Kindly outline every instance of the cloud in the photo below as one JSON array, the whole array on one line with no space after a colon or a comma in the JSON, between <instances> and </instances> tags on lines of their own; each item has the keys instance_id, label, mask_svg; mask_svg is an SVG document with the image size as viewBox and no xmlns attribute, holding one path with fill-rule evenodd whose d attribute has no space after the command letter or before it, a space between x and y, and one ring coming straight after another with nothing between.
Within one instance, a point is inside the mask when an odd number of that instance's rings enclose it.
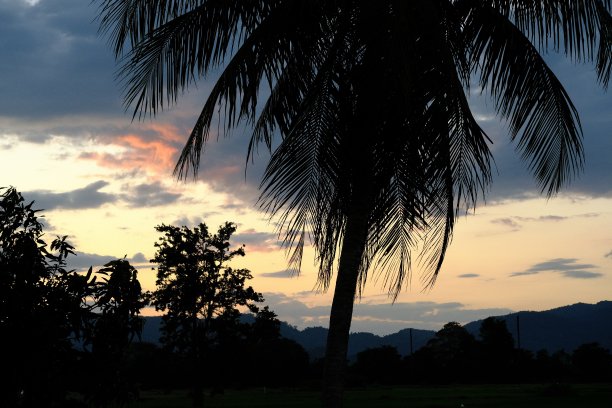
<instances>
[{"instance_id":1,"label":"cloud","mask_svg":"<svg viewBox=\"0 0 612 408\"><path fill-rule=\"evenodd\" d=\"M570 216L549 215L545 215L537 217L529 217L515 216L495 219L491 220L491 223L500 225L505 226L511 228L514 232L522 228L521 223L532 222L561 222L567 220L571 218L590 218L599 216L599 214L589 213L587 214L581 214Z\"/></svg>"},{"instance_id":2,"label":"cloud","mask_svg":"<svg viewBox=\"0 0 612 408\"><path fill-rule=\"evenodd\" d=\"M612 250L605 255L603 256L607 258L612 258Z\"/></svg>"},{"instance_id":3,"label":"cloud","mask_svg":"<svg viewBox=\"0 0 612 408\"><path fill-rule=\"evenodd\" d=\"M2 115L37 121L64 115L68 112L75 114L121 111L120 91L113 78L116 68L111 52L97 33L97 23L93 22L97 10L88 1L76 0L59 0L34 2L29 0L33 6L23 1L4 1L0 3L0 12L3 22L0 28L0 36L4 41L0 44L3 60L11 63L0 64L3 96L0 100L0 111Z\"/></svg>"},{"instance_id":4,"label":"cloud","mask_svg":"<svg viewBox=\"0 0 612 408\"><path fill-rule=\"evenodd\" d=\"M168 191L168 189L159 182L156 182L148 184L138 184L134 186L128 184L123 186L124 193L122 196L123 200L127 202L129 206L138 208L143 207L151 207L162 206L174 203L182 198L182 194Z\"/></svg>"},{"instance_id":5,"label":"cloud","mask_svg":"<svg viewBox=\"0 0 612 408\"><path fill-rule=\"evenodd\" d=\"M459 278L473 278L480 277L480 274L471 273L468 273L464 274L458 275Z\"/></svg>"},{"instance_id":6,"label":"cloud","mask_svg":"<svg viewBox=\"0 0 612 408\"><path fill-rule=\"evenodd\" d=\"M100 166L111 169L144 171L150 174L165 175L171 175L178 158L178 153L182 145L182 131L172 124L153 123L155 124L137 124L131 127L128 134L124 128L106 130L103 134L98 134L95 140L98 145L106 146L105 151L100 151L99 147L80 153L79 160L93 161Z\"/></svg>"},{"instance_id":7,"label":"cloud","mask_svg":"<svg viewBox=\"0 0 612 408\"><path fill-rule=\"evenodd\" d=\"M77 256L69 257L67 261L69 267L77 269L88 269L91 265L94 269L101 267L107 263L114 260L119 258L107 255L102 255L90 253L87 253L76 251L75 254Z\"/></svg>"},{"instance_id":8,"label":"cloud","mask_svg":"<svg viewBox=\"0 0 612 408\"><path fill-rule=\"evenodd\" d=\"M545 272L550 272L557 273L564 277L578 279L588 279L599 278L604 276L602 273L589 271L587 270L596 268L596 265L578 263L578 260L574 258L558 258L536 264L524 271L514 273L510 274L511 277L535 275Z\"/></svg>"},{"instance_id":9,"label":"cloud","mask_svg":"<svg viewBox=\"0 0 612 408\"><path fill-rule=\"evenodd\" d=\"M83 269L88 269L89 267L93 267L94 271L102 267L109 262L119 259L123 259L123 256L120 257L108 255L104 255L75 251L75 256L69 257L67 261L69 268L73 268L78 270ZM132 264L148 264L149 261L144 254L139 252L135 254L130 258L125 259Z\"/></svg>"},{"instance_id":10,"label":"cloud","mask_svg":"<svg viewBox=\"0 0 612 408\"><path fill-rule=\"evenodd\" d=\"M281 246L277 234L266 232L259 232L253 229L248 229L244 231L236 234L233 236L233 241L238 244L245 245L247 251L264 252L269 252L278 250Z\"/></svg>"},{"instance_id":11,"label":"cloud","mask_svg":"<svg viewBox=\"0 0 612 408\"><path fill-rule=\"evenodd\" d=\"M612 138L609 137L612 126L612 117L610 113L611 95L601 88L597 80L595 71L584 64L576 64L554 53L548 53L545 58L565 88L580 114L581 123L584 135L584 170L561 189L561 194L572 196L599 197L612 197L612 184L609 179L612 172L612 162L609 158L609 153L612 149ZM492 150L495 161L496 174L487 201L489 205L510 200L521 200L541 196L540 188L528 169L529 161L522 160L516 146L519 138L511 143L507 123L494 113L494 104L488 96L479 96L479 92L475 92L470 95L470 105L474 111L476 117L485 117L489 120L479 120L480 124L493 140Z\"/></svg>"},{"instance_id":12,"label":"cloud","mask_svg":"<svg viewBox=\"0 0 612 408\"><path fill-rule=\"evenodd\" d=\"M135 254L130 258L130 262L137 263L147 263L149 262L149 258L148 260L143 253L140 252Z\"/></svg>"},{"instance_id":13,"label":"cloud","mask_svg":"<svg viewBox=\"0 0 612 408\"><path fill-rule=\"evenodd\" d=\"M275 272L267 272L258 274L259 277L270 278L292 278L296 276L297 272L296 270L289 269Z\"/></svg>"},{"instance_id":14,"label":"cloud","mask_svg":"<svg viewBox=\"0 0 612 408\"><path fill-rule=\"evenodd\" d=\"M185 226L189 228L192 228L204 222L204 218L202 217L197 216L191 217L184 216L180 218L175 220L170 224L176 226L181 226L179 227Z\"/></svg>"},{"instance_id":15,"label":"cloud","mask_svg":"<svg viewBox=\"0 0 612 408\"><path fill-rule=\"evenodd\" d=\"M389 334L409 327L422 329L437 330L450 321L465 323L490 316L504 315L512 312L512 310L500 308L482 309L472 309L462 303L456 302L441 303L429 302L367 303L362 298L362 302L355 304L351 332L360 332L365 331L377 334ZM290 296L280 293L264 293L266 302L274 312L278 314L279 318L301 329L314 326L328 327L330 306L310 306L300 300L300 293Z\"/></svg>"},{"instance_id":16,"label":"cloud","mask_svg":"<svg viewBox=\"0 0 612 408\"><path fill-rule=\"evenodd\" d=\"M602 273L585 271L577 270L572 270L570 271L566 271L562 272L565 277L580 279L590 279L602 277L603 275Z\"/></svg>"},{"instance_id":17,"label":"cloud","mask_svg":"<svg viewBox=\"0 0 612 408\"><path fill-rule=\"evenodd\" d=\"M99 191L111 184L106 181L100 180L81 188L66 192L57 193L45 190L36 190L22 193L27 200L34 200L37 207L45 210L62 209L84 209L99 208L106 204L119 203L124 203L131 207L137 208L162 206L174 203L183 198L182 194L173 191L158 181L150 183L133 184L123 184L121 194L112 194Z\"/></svg>"},{"instance_id":18,"label":"cloud","mask_svg":"<svg viewBox=\"0 0 612 408\"><path fill-rule=\"evenodd\" d=\"M509 218L501 218L499 219L495 219L491 221L491 223L505 226L510 228L514 230L517 230L521 228L521 225L514 221L513 219Z\"/></svg>"},{"instance_id":19,"label":"cloud","mask_svg":"<svg viewBox=\"0 0 612 408\"><path fill-rule=\"evenodd\" d=\"M67 192L60 193L56 193L46 190L36 190L28 192L24 192L23 195L27 200L36 202L37 207L45 210L60 209L75 209L98 208L106 204L116 202L118 198L116 195L99 191L110 184L106 181L100 180L86 186L86 187Z\"/></svg>"},{"instance_id":20,"label":"cloud","mask_svg":"<svg viewBox=\"0 0 612 408\"><path fill-rule=\"evenodd\" d=\"M22 129L22 140L45 141L52 134L63 134L70 128L73 135L81 138L98 134L91 126L105 120L130 122L130 107L127 114L122 106L121 87L114 78L117 68L112 51L98 33L98 22L95 18L100 9L87 0L59 0L47 1L23 0L0 2L0 37L4 40L0 47L5 64L0 64L3 96L0 100L0 133L6 134L11 129ZM564 190L567 194L612 197L612 166L608 152L612 151L610 97L599 88L594 71L551 54L546 57L580 112L585 136L585 172ZM176 140L165 139L165 143L140 131L113 133L117 144L127 148L121 152L101 152L93 150L84 153L82 158L116 168L141 168L165 173L173 168L178 153L197 118L197 114L211 86L211 81L207 79L181 97L180 105L159 114L151 124L174 122ZM230 193L248 205L253 205L258 196L257 188L268 156L264 149L244 177L248 129L235 129L231 138L221 137L217 143L213 134L203 156L199 178L219 192ZM495 178L488 202L493 203L506 199L521 199L539 196L538 186L526 169L503 127L504 123L491 107L495 105L475 91L470 95L470 104L480 123L495 142L492 148L499 175ZM56 128L49 127L53 120Z\"/></svg>"},{"instance_id":21,"label":"cloud","mask_svg":"<svg viewBox=\"0 0 612 408\"><path fill-rule=\"evenodd\" d=\"M526 222L557 222L565 220L569 218L570 217L565 216L551 215L544 215L546 216L534 217L514 217L515 219Z\"/></svg>"}]
</instances>

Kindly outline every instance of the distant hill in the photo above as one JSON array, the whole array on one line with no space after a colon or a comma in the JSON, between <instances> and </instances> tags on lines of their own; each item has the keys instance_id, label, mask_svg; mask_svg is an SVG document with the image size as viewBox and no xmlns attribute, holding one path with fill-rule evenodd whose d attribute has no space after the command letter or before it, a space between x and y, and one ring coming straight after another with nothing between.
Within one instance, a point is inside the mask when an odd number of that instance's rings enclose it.
<instances>
[{"instance_id":1,"label":"distant hill","mask_svg":"<svg viewBox=\"0 0 612 408\"><path fill-rule=\"evenodd\" d=\"M540 312L524 311L496 317L506 321L506 325L517 342L517 315L520 329L520 342L521 348L533 351L545 349L551 352L562 350L571 352L584 343L596 342L605 348L612 350L612 301L602 301L594 304L579 303ZM466 329L477 337L482 320L478 320L465 325Z\"/></svg>"},{"instance_id":2,"label":"distant hill","mask_svg":"<svg viewBox=\"0 0 612 408\"><path fill-rule=\"evenodd\" d=\"M384 336L380 336L365 332L351 333L349 339L348 355L350 359L354 358L357 353L366 349L388 345L396 347L400 354L405 355L410 354L410 329L404 329L396 333ZM322 327L308 328L301 331L291 327L281 326L281 334L285 337L292 339L301 344L308 352L312 359L320 358L324 356L328 329ZM412 342L413 352L425 345L429 339L435 335L435 331L413 329L412 338Z\"/></svg>"},{"instance_id":3,"label":"distant hill","mask_svg":"<svg viewBox=\"0 0 612 408\"><path fill-rule=\"evenodd\" d=\"M520 339L522 348L534 351L545 349L551 352L563 349L569 353L583 343L596 342L612 351L612 301L602 301L596 304L588 304L580 303L540 312L523 311L502 316L494 316L506 321L507 326L513 337L517 340L517 314L520 322ZM410 329L406 328L396 333L380 336L369 333L351 333L349 340L349 360L365 349L388 345L396 347L401 356L410 354ZM323 357L328 329L321 327L312 327L301 330L282 322L281 327L281 335L302 345L313 359ZM159 330L161 317L146 317L142 340L159 344ZM423 346L435 335L435 331L412 329L412 350L416 351ZM482 320L478 320L464 325L468 331L477 337ZM245 316L245 320L253 319Z\"/></svg>"}]
</instances>

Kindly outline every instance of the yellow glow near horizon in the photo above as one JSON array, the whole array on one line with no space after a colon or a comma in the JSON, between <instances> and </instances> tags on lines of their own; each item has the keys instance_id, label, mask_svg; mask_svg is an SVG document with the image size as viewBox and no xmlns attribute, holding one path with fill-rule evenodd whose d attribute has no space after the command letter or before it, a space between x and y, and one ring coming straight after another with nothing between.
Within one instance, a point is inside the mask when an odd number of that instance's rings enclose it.
<instances>
[{"instance_id":1,"label":"yellow glow near horizon","mask_svg":"<svg viewBox=\"0 0 612 408\"><path fill-rule=\"evenodd\" d=\"M411 285L399 295L397 302L460 302L475 308L505 307L516 310L525 309L540 310L580 301L593 302L610 298L612 277L609 272L612 259L603 257L612 249L612 239L606 226L612 225L612 199L584 199L561 196L550 200L540 198L492 205L480 206L474 215L463 217L459 221L441 273L433 289L423 293L416 264ZM44 144L18 143L15 136L5 136L0 154L3 178L0 185L13 185L21 191L46 190L58 193L82 188L98 180L106 180L110 183L99 191L129 196L129 185L156 182L184 195L180 203L148 207L131 207L128 201L120 201L92 209L60 209L44 212L53 229L49 234L68 235L79 252L120 257L143 253L148 260L154 256L154 243L159 236L153 227L162 223L170 224L180 219L202 220L213 230L226 221L236 222L239 227L237 234L252 230L265 233L274 233L274 226L263 214L254 208L255 197L242 207L227 206L234 199L226 193L214 192L203 180L196 183L181 183L172 178L169 169L164 170L165 174L151 174L143 171L127 181L121 179L120 169L103 167L97 161L79 160L81 153L92 151L122 154L121 147L112 143L100 144L90 138L76 143L68 138L54 137ZM283 271L287 266L284 250L269 245L263 248L247 243L246 257L235 262L235 266L249 268L255 277L250 283L258 291L266 293L281 293L295 298L308 305L330 305L332 290L322 295L313 291L316 285L316 270L312 248L306 249L302 277L278 278L265 277L266 273ZM593 266L588 272L602 273L602 277L595 279L574 279L563 277L557 272L547 270L534 275L510 277L512 273L524 271L539 263L562 258ZM381 283L370 278L360 302L391 303ZM154 289L155 272L142 264L139 275L145 289Z\"/></svg>"}]
</instances>

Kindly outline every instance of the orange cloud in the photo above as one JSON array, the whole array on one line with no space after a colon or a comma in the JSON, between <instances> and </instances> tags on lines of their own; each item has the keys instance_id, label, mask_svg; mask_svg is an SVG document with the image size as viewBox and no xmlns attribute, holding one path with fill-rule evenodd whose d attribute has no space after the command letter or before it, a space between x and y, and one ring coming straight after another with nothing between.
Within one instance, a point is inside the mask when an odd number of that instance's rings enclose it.
<instances>
[{"instance_id":1,"label":"orange cloud","mask_svg":"<svg viewBox=\"0 0 612 408\"><path fill-rule=\"evenodd\" d=\"M174 126L165 124L148 124L139 126L136 132L114 135L108 135L100 139L105 145L115 146L119 148L117 153L89 151L81 154L79 158L86 160L93 160L100 166L118 169L137 169L156 174L167 174L172 171L175 166L180 144L185 136Z\"/></svg>"}]
</instances>

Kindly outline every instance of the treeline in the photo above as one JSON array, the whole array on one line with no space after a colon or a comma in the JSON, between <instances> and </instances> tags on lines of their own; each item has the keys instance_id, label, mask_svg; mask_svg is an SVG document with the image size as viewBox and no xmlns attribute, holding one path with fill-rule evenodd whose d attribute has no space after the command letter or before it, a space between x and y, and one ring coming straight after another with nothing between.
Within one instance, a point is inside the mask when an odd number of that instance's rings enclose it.
<instances>
[{"instance_id":1,"label":"treeline","mask_svg":"<svg viewBox=\"0 0 612 408\"><path fill-rule=\"evenodd\" d=\"M349 382L353 385L378 384L438 384L461 383L528 383L603 382L612 381L612 356L608 350L595 343L583 344L571 353L561 350L551 354L544 350L534 353L530 351L516 348L513 337L507 329L505 321L490 317L482 322L477 339L458 323L452 322L447 324L423 347L412 354L402 358L395 347L385 346L366 350L357 354L355 362L349 366Z\"/></svg>"},{"instance_id":2,"label":"treeline","mask_svg":"<svg viewBox=\"0 0 612 408\"><path fill-rule=\"evenodd\" d=\"M244 247L232 248L229 241L237 226L227 222L213 234L203 222L194 228L161 225L155 228L160 234L153 263L157 264L156 290L144 293L138 280L138 271L125 259L113 260L95 272L91 267L85 274L69 269L69 258L76 253L65 237L56 237L49 245L44 239L43 224L36 209L14 187L0 190L0 357L5 379L0 384L0 407L122 406L137 398L142 388L189 388L195 405L202 405L205 389L220 392L227 386L288 386L298 383L309 371L308 355L301 346L280 336L280 323L273 311L257 306L264 301L263 296L246 283L253 277L248 269L234 269L229 264L234 257L244 256ZM144 306L152 306L163 314L162 347L139 342L144 322L140 314ZM240 316L246 310L255 316L252 324L240 322Z\"/></svg>"}]
</instances>

